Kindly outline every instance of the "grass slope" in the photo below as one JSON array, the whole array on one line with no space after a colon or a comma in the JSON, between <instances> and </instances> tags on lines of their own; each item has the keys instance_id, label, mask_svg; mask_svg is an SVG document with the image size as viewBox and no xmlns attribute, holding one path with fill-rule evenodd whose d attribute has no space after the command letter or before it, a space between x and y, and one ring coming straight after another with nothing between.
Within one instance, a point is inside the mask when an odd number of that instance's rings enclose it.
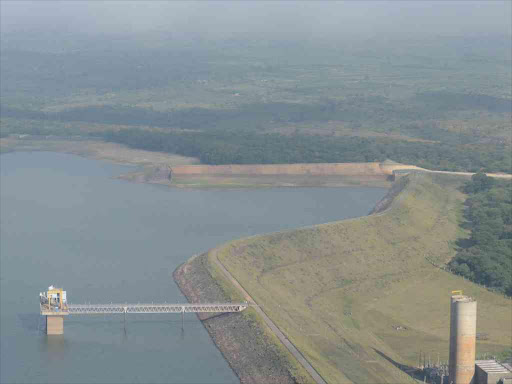
<instances>
[{"instance_id":1,"label":"grass slope","mask_svg":"<svg viewBox=\"0 0 512 384\"><path fill-rule=\"evenodd\" d=\"M460 289L478 300L477 332L488 333L490 339L477 343L477 354L500 352L512 345L512 308L511 301L433 266L429 261L444 263L455 254L454 241L463 234L458 224L463 198L456 188L457 180L446 176L410 175L407 185L386 212L381 214L233 241L221 247L218 252L218 258L329 383L357 382L361 383L406 382L413 380L394 367L394 362L411 366L417 364L419 350L442 360L448 360L449 320L449 299L451 290ZM395 326L404 326L405 330L396 331Z\"/></svg>"}]
</instances>

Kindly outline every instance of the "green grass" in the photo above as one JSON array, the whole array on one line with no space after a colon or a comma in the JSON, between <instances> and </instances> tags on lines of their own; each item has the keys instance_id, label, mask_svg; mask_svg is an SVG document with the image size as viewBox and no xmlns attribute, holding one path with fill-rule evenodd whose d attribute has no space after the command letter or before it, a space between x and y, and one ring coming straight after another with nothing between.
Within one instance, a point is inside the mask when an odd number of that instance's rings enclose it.
<instances>
[{"instance_id":1,"label":"green grass","mask_svg":"<svg viewBox=\"0 0 512 384\"><path fill-rule=\"evenodd\" d=\"M451 290L460 289L478 300L477 332L489 334L488 340L478 342L477 354L499 354L512 345L512 306L510 300L433 266L428 260L440 263L448 261L455 253L454 242L458 236L464 235L459 226L462 195L456 188L458 181L453 177L411 175L409 183L385 214L315 226L307 228L238 240L219 248L219 258L263 309L293 342L329 383L357 382L367 383L388 382L406 382L411 379L403 375L390 361L413 366L417 363L420 350L444 361L448 359L449 327L449 299ZM406 330L396 331L394 326L404 326Z\"/></svg>"},{"instance_id":2,"label":"green grass","mask_svg":"<svg viewBox=\"0 0 512 384\"><path fill-rule=\"evenodd\" d=\"M279 340L275 334L271 331L260 316L256 312L253 308L249 308L242 313L246 320L254 327L259 329L259 339L254 342L267 345L271 345L277 353L281 360L286 366L289 372L298 384L303 383L311 383L312 379L310 375L290 353ZM215 263L211 262L207 257L206 267L209 273L219 286L229 300L233 302L241 302L245 301L244 296L229 281Z\"/></svg>"},{"instance_id":3,"label":"green grass","mask_svg":"<svg viewBox=\"0 0 512 384\"><path fill-rule=\"evenodd\" d=\"M289 372L298 384L301 383L312 383L313 381L310 375L294 357L290 353L283 345L274 333L269 328L253 308L250 308L243 312L244 317L250 322L253 327L256 327L262 330L260 338L265 344L273 345L276 349L281 361L284 361Z\"/></svg>"}]
</instances>

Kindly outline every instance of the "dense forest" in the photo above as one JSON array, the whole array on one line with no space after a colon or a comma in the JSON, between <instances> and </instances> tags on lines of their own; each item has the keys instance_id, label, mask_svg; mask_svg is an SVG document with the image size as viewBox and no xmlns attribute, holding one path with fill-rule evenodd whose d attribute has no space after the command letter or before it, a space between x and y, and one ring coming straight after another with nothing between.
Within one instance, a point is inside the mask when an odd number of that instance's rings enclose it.
<instances>
[{"instance_id":1,"label":"dense forest","mask_svg":"<svg viewBox=\"0 0 512 384\"><path fill-rule=\"evenodd\" d=\"M52 39L14 34L2 43L0 92L2 97L0 135L17 134L96 137L138 148L197 157L205 164L226 164L381 161L387 159L434 169L457 171L511 172L510 118L512 111L510 87L510 54L507 39L495 38L468 41L458 38L449 38L405 41L382 45L366 41L362 45L338 42L274 41L234 39L211 44L206 41L188 42L150 34L143 40L93 40L81 35L57 44Z\"/></svg>"},{"instance_id":2,"label":"dense forest","mask_svg":"<svg viewBox=\"0 0 512 384\"><path fill-rule=\"evenodd\" d=\"M258 133L243 131L238 132L213 129L205 132L177 130L165 132L137 127L120 129L116 129L112 126L101 125L99 131L81 130L79 124L44 120L10 119L3 118L2 123L2 137L10 134L25 134L41 136L51 135L68 137L75 135L100 138L107 141L123 144L133 148L172 153L199 158L203 164L248 164L362 162L383 161L389 159L399 162L436 170L457 171L511 172L512 156L510 149L506 144L494 143L485 143L471 144L415 142L385 138L344 137L313 135L285 135L273 133ZM89 130L91 125L85 125Z\"/></svg>"},{"instance_id":3,"label":"dense forest","mask_svg":"<svg viewBox=\"0 0 512 384\"><path fill-rule=\"evenodd\" d=\"M468 243L458 252L455 258L451 261L450 266L454 272L478 283L512 296L512 186L511 182L498 181L481 173L473 175L472 180L465 185L465 191L469 196L466 202L467 209L466 216L471 232L471 236Z\"/></svg>"},{"instance_id":4,"label":"dense forest","mask_svg":"<svg viewBox=\"0 0 512 384\"><path fill-rule=\"evenodd\" d=\"M233 133L223 131L166 133L147 131L135 129L126 129L107 132L102 135L106 140L127 145L134 148L174 153L186 156L198 157L204 164L242 164L348 162L360 162L383 161L387 159L432 169L458 171L497 171L510 172L511 154L506 146L462 145L455 146L439 143L409 142L382 138L336 137L298 135L287 136L276 134Z\"/></svg>"},{"instance_id":5,"label":"dense forest","mask_svg":"<svg viewBox=\"0 0 512 384\"><path fill-rule=\"evenodd\" d=\"M505 113L512 113L512 100L477 94L462 94L447 92L418 93L406 103L394 101L381 96L352 96L339 100L332 98L325 98L313 103L283 102L249 103L240 105L235 108L216 109L196 107L165 111L159 111L152 108L121 105L95 105L70 108L57 112L47 112L2 106L2 116L6 117L61 121L76 121L107 124L202 130L217 129L243 131L260 131L270 124L322 123L332 121L341 121L354 127L359 127L363 124L380 125L384 122L393 122L418 137L435 140L461 139L458 135L450 136L448 132L439 132L431 125L422 130L417 128L418 120L426 120L446 118L455 111L481 111Z\"/></svg>"}]
</instances>

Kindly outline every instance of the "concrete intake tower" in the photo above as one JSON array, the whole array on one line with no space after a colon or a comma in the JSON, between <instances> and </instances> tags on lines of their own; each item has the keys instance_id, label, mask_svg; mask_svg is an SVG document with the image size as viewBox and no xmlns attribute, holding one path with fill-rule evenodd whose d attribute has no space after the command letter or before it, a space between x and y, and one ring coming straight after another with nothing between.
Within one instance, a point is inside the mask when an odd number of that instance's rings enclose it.
<instances>
[{"instance_id":1,"label":"concrete intake tower","mask_svg":"<svg viewBox=\"0 0 512 384\"><path fill-rule=\"evenodd\" d=\"M456 294L451 296L450 333L449 377L449 384L474 384L475 366L476 340L476 324L477 302L470 297Z\"/></svg>"}]
</instances>

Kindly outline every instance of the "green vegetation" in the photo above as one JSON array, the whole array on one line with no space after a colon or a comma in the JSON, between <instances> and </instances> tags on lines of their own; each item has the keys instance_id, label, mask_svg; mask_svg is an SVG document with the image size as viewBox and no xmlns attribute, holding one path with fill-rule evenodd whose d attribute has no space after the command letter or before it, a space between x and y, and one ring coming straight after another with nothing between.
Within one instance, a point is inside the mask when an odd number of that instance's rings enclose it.
<instances>
[{"instance_id":1,"label":"green vegetation","mask_svg":"<svg viewBox=\"0 0 512 384\"><path fill-rule=\"evenodd\" d=\"M448 360L449 338L449 298L452 290L459 289L478 300L478 332L489 334L489 339L477 341L478 354L499 354L510 348L512 308L509 300L437 267L451 260L456 254L455 240L460 236L459 218L465 196L459 190L464 179L439 175L409 175L405 187L386 212L382 214L233 241L217 249L219 259L328 382L338 383L353 382L405 382L409 380L396 367L395 363L411 366L417 365L419 351Z\"/></svg>"},{"instance_id":2,"label":"green vegetation","mask_svg":"<svg viewBox=\"0 0 512 384\"><path fill-rule=\"evenodd\" d=\"M0 57L1 138L11 134L96 138L137 148L196 157L206 164L229 164L381 161L387 159L437 170L511 172L511 57L509 36L471 39L437 36L433 39L380 41L245 41L189 42L162 36L143 36L136 40L106 38L101 41L66 35L67 46L55 46L47 36L25 36L21 33L2 38ZM489 339L478 343L478 353L502 353L510 339L511 301L434 266L450 262L455 272L504 292L511 286L504 273L510 269L510 195L502 184L487 185L487 179L475 178L468 188L468 218L472 236L461 250L454 245L461 232L459 222L464 198L457 178L411 175L410 182L385 214L231 242L219 251L220 259L329 382L404 382L392 361L414 366L420 350L448 359L449 291L460 288L479 300L478 331L489 334Z\"/></svg>"},{"instance_id":3,"label":"green vegetation","mask_svg":"<svg viewBox=\"0 0 512 384\"><path fill-rule=\"evenodd\" d=\"M80 106L56 112L48 112L5 107L1 113L7 117L36 119L41 120L78 121L96 123L162 127L203 130L220 128L224 130L261 131L266 126L277 123L286 124L338 121L354 124L368 121L374 124L385 121L427 120L449 116L450 112L470 110L504 113L511 113L511 100L484 95L453 94L448 92L432 92L415 95L410 100L410 104L406 107L380 96L359 97L355 96L341 100L333 99L323 99L314 103L284 102L250 103L227 109L214 109L201 107L185 108L163 111L134 106L104 105ZM446 131L442 136L435 132L423 132L417 128L416 136L432 139L451 138ZM425 125L426 131L434 126ZM404 129L415 129L409 126Z\"/></svg>"},{"instance_id":4,"label":"green vegetation","mask_svg":"<svg viewBox=\"0 0 512 384\"><path fill-rule=\"evenodd\" d=\"M512 360L512 347L509 347L497 355L496 358L500 361L509 361L511 358Z\"/></svg>"},{"instance_id":5,"label":"green vegetation","mask_svg":"<svg viewBox=\"0 0 512 384\"><path fill-rule=\"evenodd\" d=\"M284 346L273 332L268 327L262 318L256 312L253 308L249 308L241 314L251 324L251 328L258 330L258 339L253 342L260 343L269 346L275 350L280 358L280 364L284 365L295 379L298 384L307 383L311 383L311 376ZM206 257L205 262L206 267L212 279L216 282L227 298L232 302L242 302L246 300L242 294L226 277L216 264Z\"/></svg>"},{"instance_id":6,"label":"green vegetation","mask_svg":"<svg viewBox=\"0 0 512 384\"><path fill-rule=\"evenodd\" d=\"M469 93L471 94L463 94L451 92L428 92L417 95L418 100L424 103L425 107L429 110L434 110L441 113L453 110L462 110L473 109L500 112L510 112L511 108L511 101L507 99L499 98L487 95Z\"/></svg>"},{"instance_id":7,"label":"green vegetation","mask_svg":"<svg viewBox=\"0 0 512 384\"><path fill-rule=\"evenodd\" d=\"M244 318L250 323L252 328L261 330L259 341L275 348L280 359L280 364L284 364L287 368L290 374L294 379L297 384L308 384L313 382L313 380L309 374L304 368L283 345L278 338L269 328L265 323L261 316L257 314L253 308L249 308L243 312Z\"/></svg>"},{"instance_id":8,"label":"green vegetation","mask_svg":"<svg viewBox=\"0 0 512 384\"><path fill-rule=\"evenodd\" d=\"M91 42L82 36L70 46L58 51L45 40L32 37L26 42L22 34L7 38L1 52L2 82L1 135L17 134L98 136L136 148L193 156L208 164L227 164L380 161L386 159L441 170L511 172L511 127L510 55L507 38L488 38L470 41L449 37L420 41L399 41L375 44L367 41L356 43L229 40L211 45L203 42L189 43L153 36L136 41L118 41L114 50L109 39Z\"/></svg>"},{"instance_id":9,"label":"green vegetation","mask_svg":"<svg viewBox=\"0 0 512 384\"><path fill-rule=\"evenodd\" d=\"M219 130L205 131L177 131L163 132L158 130L140 129L128 126L107 125L103 124L88 125L84 123L66 123L57 121L2 118L2 134L14 133L21 134L66 136L79 135L90 137L102 138L107 141L123 144L136 149L174 153L184 156L197 157L204 164L252 164L362 162L382 161L389 159L406 164L416 165L424 168L449 171L492 172L511 172L512 154L508 145L502 143L492 144L461 144L413 142L388 138L370 137L334 137L310 135L284 135L273 133L234 132Z\"/></svg>"},{"instance_id":10,"label":"green vegetation","mask_svg":"<svg viewBox=\"0 0 512 384\"><path fill-rule=\"evenodd\" d=\"M409 142L389 139L352 137L332 137L297 135L287 136L273 134L230 133L222 131L202 133L167 133L144 131L132 129L126 129L115 132L106 132L103 137L107 140L127 145L134 148L175 153L185 156L198 157L204 164L245 164L363 162L383 161L390 158L398 162L437 170L462 171L510 172L512 154L505 145L466 145L454 146L446 144L435 144L419 142Z\"/></svg>"},{"instance_id":11,"label":"green vegetation","mask_svg":"<svg viewBox=\"0 0 512 384\"><path fill-rule=\"evenodd\" d=\"M466 201L467 209L467 217L471 231L471 237L469 243L460 250L450 265L454 272L481 284L512 296L512 186L510 182L498 181L479 173L473 176L471 181L466 184L464 190L470 195Z\"/></svg>"}]
</instances>

